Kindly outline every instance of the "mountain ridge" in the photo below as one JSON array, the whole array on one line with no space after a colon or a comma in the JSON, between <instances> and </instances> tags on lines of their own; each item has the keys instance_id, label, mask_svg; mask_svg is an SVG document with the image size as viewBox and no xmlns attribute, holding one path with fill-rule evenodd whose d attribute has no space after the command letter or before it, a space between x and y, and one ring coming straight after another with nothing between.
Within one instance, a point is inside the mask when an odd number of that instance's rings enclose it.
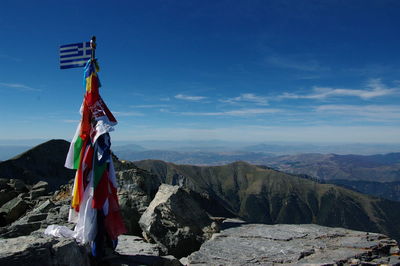
<instances>
[{"instance_id":1,"label":"mountain ridge","mask_svg":"<svg viewBox=\"0 0 400 266\"><path fill-rule=\"evenodd\" d=\"M320 184L313 181L269 169L262 168L243 162L237 162L222 166L201 166L179 165L159 161L146 160L133 163L137 166L161 177L164 183L181 184L220 203L235 215L249 222L272 224L281 223L314 223L327 226L336 226L359 230L386 233L400 240L400 225L395 221L400 221L400 212L393 209L400 209L400 203L369 196L330 184Z\"/></svg>"},{"instance_id":2,"label":"mountain ridge","mask_svg":"<svg viewBox=\"0 0 400 266\"><path fill-rule=\"evenodd\" d=\"M45 181L49 183L49 187L51 190L55 190L61 185L68 183L68 181L74 177L74 171L66 168L64 166L65 159L69 148L69 142L61 139L53 139L38 145L8 160L0 162L0 177L12 179L21 179L26 183L31 185L40 181Z\"/></svg>"}]
</instances>

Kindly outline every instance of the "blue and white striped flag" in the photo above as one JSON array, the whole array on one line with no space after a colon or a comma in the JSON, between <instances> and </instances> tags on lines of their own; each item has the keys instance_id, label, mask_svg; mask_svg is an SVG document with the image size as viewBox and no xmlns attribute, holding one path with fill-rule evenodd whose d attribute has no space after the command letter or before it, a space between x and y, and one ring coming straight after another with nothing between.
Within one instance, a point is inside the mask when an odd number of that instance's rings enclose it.
<instances>
[{"instance_id":1,"label":"blue and white striped flag","mask_svg":"<svg viewBox=\"0 0 400 266\"><path fill-rule=\"evenodd\" d=\"M81 42L83 43L79 43L64 45L60 46L60 68L63 69L79 67L81 67L85 66L86 62L91 58L91 52L92 50L90 46L90 42Z\"/></svg>"}]
</instances>

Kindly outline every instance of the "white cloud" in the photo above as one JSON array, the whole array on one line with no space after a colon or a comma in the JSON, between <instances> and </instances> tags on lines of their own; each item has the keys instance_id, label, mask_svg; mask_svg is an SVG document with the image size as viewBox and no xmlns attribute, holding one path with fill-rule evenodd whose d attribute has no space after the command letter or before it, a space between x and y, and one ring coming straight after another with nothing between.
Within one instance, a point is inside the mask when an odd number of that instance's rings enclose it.
<instances>
[{"instance_id":1,"label":"white cloud","mask_svg":"<svg viewBox=\"0 0 400 266\"><path fill-rule=\"evenodd\" d=\"M243 102L247 102L254 103L258 105L268 105L267 97L261 96L256 95L252 93L244 93L237 97L219 100L222 102L226 103L235 104Z\"/></svg>"},{"instance_id":2,"label":"white cloud","mask_svg":"<svg viewBox=\"0 0 400 266\"><path fill-rule=\"evenodd\" d=\"M361 89L348 89L338 88L316 87L313 88L313 93L309 94L305 94L285 93L277 97L285 99L316 99L316 100L329 98L330 97L351 96L360 98L366 100L373 98L385 96L392 95L398 92L398 88L388 88L378 79L370 79L367 84L367 89L359 90Z\"/></svg>"},{"instance_id":3,"label":"white cloud","mask_svg":"<svg viewBox=\"0 0 400 266\"><path fill-rule=\"evenodd\" d=\"M315 111L321 113L329 113L346 116L347 117L361 117L368 120L381 121L400 120L400 106L390 105L380 106L382 105L368 105L364 106L356 105L322 105L315 108Z\"/></svg>"},{"instance_id":4,"label":"white cloud","mask_svg":"<svg viewBox=\"0 0 400 266\"><path fill-rule=\"evenodd\" d=\"M64 119L66 120L62 120L62 122L67 123L78 123L81 121L77 120L69 119Z\"/></svg>"},{"instance_id":5,"label":"white cloud","mask_svg":"<svg viewBox=\"0 0 400 266\"><path fill-rule=\"evenodd\" d=\"M127 112L113 111L113 115L114 113L117 116L121 116L119 117L125 116L123 117L138 116L142 116L145 114L138 112Z\"/></svg>"},{"instance_id":6,"label":"white cloud","mask_svg":"<svg viewBox=\"0 0 400 266\"><path fill-rule=\"evenodd\" d=\"M189 101L200 101L204 99L206 99L206 97L202 96L192 96L181 94L176 94L178 95L173 96L177 99Z\"/></svg>"},{"instance_id":7,"label":"white cloud","mask_svg":"<svg viewBox=\"0 0 400 266\"><path fill-rule=\"evenodd\" d=\"M16 62L21 62L22 60L22 59L15 57L4 54L0 54L0 58L2 58Z\"/></svg>"},{"instance_id":8,"label":"white cloud","mask_svg":"<svg viewBox=\"0 0 400 266\"><path fill-rule=\"evenodd\" d=\"M169 105L165 104L149 104L145 105L135 105L129 106L132 108L158 108L169 107Z\"/></svg>"},{"instance_id":9,"label":"white cloud","mask_svg":"<svg viewBox=\"0 0 400 266\"><path fill-rule=\"evenodd\" d=\"M22 91L43 91L40 89L34 88L23 84L13 83L0 83L0 86L5 87L16 89Z\"/></svg>"},{"instance_id":10,"label":"white cloud","mask_svg":"<svg viewBox=\"0 0 400 266\"><path fill-rule=\"evenodd\" d=\"M263 114L272 113L276 113L282 111L279 109L274 109L261 108L257 109L244 109L234 110L219 112L184 112L178 113L182 115L193 116L246 116Z\"/></svg>"}]
</instances>

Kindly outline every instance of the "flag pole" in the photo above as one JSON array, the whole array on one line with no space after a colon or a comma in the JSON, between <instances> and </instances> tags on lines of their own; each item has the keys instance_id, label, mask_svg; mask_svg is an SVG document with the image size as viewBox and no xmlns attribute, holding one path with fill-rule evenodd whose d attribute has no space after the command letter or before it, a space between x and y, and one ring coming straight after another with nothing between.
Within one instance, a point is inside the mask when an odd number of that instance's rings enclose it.
<instances>
[{"instance_id":1,"label":"flag pole","mask_svg":"<svg viewBox=\"0 0 400 266\"><path fill-rule=\"evenodd\" d=\"M92 49L91 52L92 50L91 55L91 59L94 60L95 58L96 41L96 36L92 36L90 43L90 45Z\"/></svg>"}]
</instances>

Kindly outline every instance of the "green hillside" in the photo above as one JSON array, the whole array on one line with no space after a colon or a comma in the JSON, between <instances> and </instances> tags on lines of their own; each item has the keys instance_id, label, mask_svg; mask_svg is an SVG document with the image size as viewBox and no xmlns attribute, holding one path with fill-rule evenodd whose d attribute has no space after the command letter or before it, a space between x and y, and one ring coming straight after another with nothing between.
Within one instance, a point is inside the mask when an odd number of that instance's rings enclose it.
<instances>
[{"instance_id":1,"label":"green hillside","mask_svg":"<svg viewBox=\"0 0 400 266\"><path fill-rule=\"evenodd\" d=\"M400 203L369 196L330 184L320 184L309 180L270 169L256 166L243 162L237 162L222 166L203 167L187 165L178 165L152 160L134 162L138 167L149 171L161 177L164 182L171 184L181 184L192 189L210 200L221 205L229 212L250 222L271 224L280 223L314 223L329 226L342 227L359 230L383 233L400 240Z\"/></svg>"}]
</instances>

